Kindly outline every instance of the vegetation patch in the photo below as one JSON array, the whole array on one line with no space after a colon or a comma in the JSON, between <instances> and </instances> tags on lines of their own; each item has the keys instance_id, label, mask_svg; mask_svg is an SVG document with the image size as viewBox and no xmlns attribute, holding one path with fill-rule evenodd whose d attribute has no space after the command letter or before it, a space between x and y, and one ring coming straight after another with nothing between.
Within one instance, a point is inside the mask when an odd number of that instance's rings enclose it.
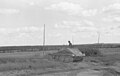
<instances>
[{"instance_id":1,"label":"vegetation patch","mask_svg":"<svg viewBox=\"0 0 120 76\"><path fill-rule=\"evenodd\" d=\"M101 54L101 53L98 48L79 48L80 51L84 54L86 55L84 56L100 56Z\"/></svg>"}]
</instances>

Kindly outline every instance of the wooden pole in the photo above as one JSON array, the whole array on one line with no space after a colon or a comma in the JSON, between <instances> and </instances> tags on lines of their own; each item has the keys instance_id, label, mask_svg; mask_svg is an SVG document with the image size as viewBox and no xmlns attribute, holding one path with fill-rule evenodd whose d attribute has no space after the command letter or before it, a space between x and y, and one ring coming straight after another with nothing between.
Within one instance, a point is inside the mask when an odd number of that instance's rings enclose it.
<instances>
[{"instance_id":1,"label":"wooden pole","mask_svg":"<svg viewBox=\"0 0 120 76\"><path fill-rule=\"evenodd\" d=\"M45 46L45 23L44 25L43 36L43 46Z\"/></svg>"},{"instance_id":2,"label":"wooden pole","mask_svg":"<svg viewBox=\"0 0 120 76\"><path fill-rule=\"evenodd\" d=\"M98 36L98 45L100 42L100 32L97 32Z\"/></svg>"},{"instance_id":3,"label":"wooden pole","mask_svg":"<svg viewBox=\"0 0 120 76\"><path fill-rule=\"evenodd\" d=\"M43 56L45 53L44 54L45 49L45 25L44 23L43 35Z\"/></svg>"}]
</instances>

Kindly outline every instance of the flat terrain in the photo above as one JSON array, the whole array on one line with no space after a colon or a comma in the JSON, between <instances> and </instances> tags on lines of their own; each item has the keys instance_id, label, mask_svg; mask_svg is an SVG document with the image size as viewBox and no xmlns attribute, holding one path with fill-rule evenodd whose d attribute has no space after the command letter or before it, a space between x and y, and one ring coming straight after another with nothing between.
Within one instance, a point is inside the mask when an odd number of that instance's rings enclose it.
<instances>
[{"instance_id":1,"label":"flat terrain","mask_svg":"<svg viewBox=\"0 0 120 76\"><path fill-rule=\"evenodd\" d=\"M6 53L0 53L0 76L120 76L120 48L103 48L101 49L100 49L103 55L104 56L90 57L84 57L84 60L82 62L72 63L65 63L53 60L48 60L46 57L46 55L49 53L53 53L58 51L53 51L39 52L24 52Z\"/></svg>"}]
</instances>

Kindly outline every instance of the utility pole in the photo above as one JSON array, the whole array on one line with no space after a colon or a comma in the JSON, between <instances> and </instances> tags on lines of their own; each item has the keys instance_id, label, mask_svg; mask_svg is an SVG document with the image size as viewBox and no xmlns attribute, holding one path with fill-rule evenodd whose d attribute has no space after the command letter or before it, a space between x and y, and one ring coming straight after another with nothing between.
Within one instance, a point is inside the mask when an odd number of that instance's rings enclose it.
<instances>
[{"instance_id":1,"label":"utility pole","mask_svg":"<svg viewBox=\"0 0 120 76\"><path fill-rule=\"evenodd\" d=\"M45 46L45 25L44 23L43 35L43 46Z\"/></svg>"},{"instance_id":2,"label":"utility pole","mask_svg":"<svg viewBox=\"0 0 120 76\"><path fill-rule=\"evenodd\" d=\"M44 56L45 46L45 25L44 23L43 34L43 54Z\"/></svg>"},{"instance_id":3,"label":"utility pole","mask_svg":"<svg viewBox=\"0 0 120 76\"><path fill-rule=\"evenodd\" d=\"M98 45L100 42L100 32L97 32L98 36Z\"/></svg>"}]
</instances>

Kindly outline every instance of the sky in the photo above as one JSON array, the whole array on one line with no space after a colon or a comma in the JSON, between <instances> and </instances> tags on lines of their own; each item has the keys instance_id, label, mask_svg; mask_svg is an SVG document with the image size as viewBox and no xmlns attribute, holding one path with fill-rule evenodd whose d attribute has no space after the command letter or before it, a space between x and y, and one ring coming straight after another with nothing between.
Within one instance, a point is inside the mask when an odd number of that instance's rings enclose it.
<instances>
[{"instance_id":1,"label":"sky","mask_svg":"<svg viewBox=\"0 0 120 76\"><path fill-rule=\"evenodd\" d=\"M100 43L120 43L120 16L120 0L0 0L0 46L11 46L30 45L42 45L43 43L43 27L45 23L46 29L46 45L66 45L68 40L69 40L74 44L88 44L97 43L99 33L100 35Z\"/></svg>"}]
</instances>

